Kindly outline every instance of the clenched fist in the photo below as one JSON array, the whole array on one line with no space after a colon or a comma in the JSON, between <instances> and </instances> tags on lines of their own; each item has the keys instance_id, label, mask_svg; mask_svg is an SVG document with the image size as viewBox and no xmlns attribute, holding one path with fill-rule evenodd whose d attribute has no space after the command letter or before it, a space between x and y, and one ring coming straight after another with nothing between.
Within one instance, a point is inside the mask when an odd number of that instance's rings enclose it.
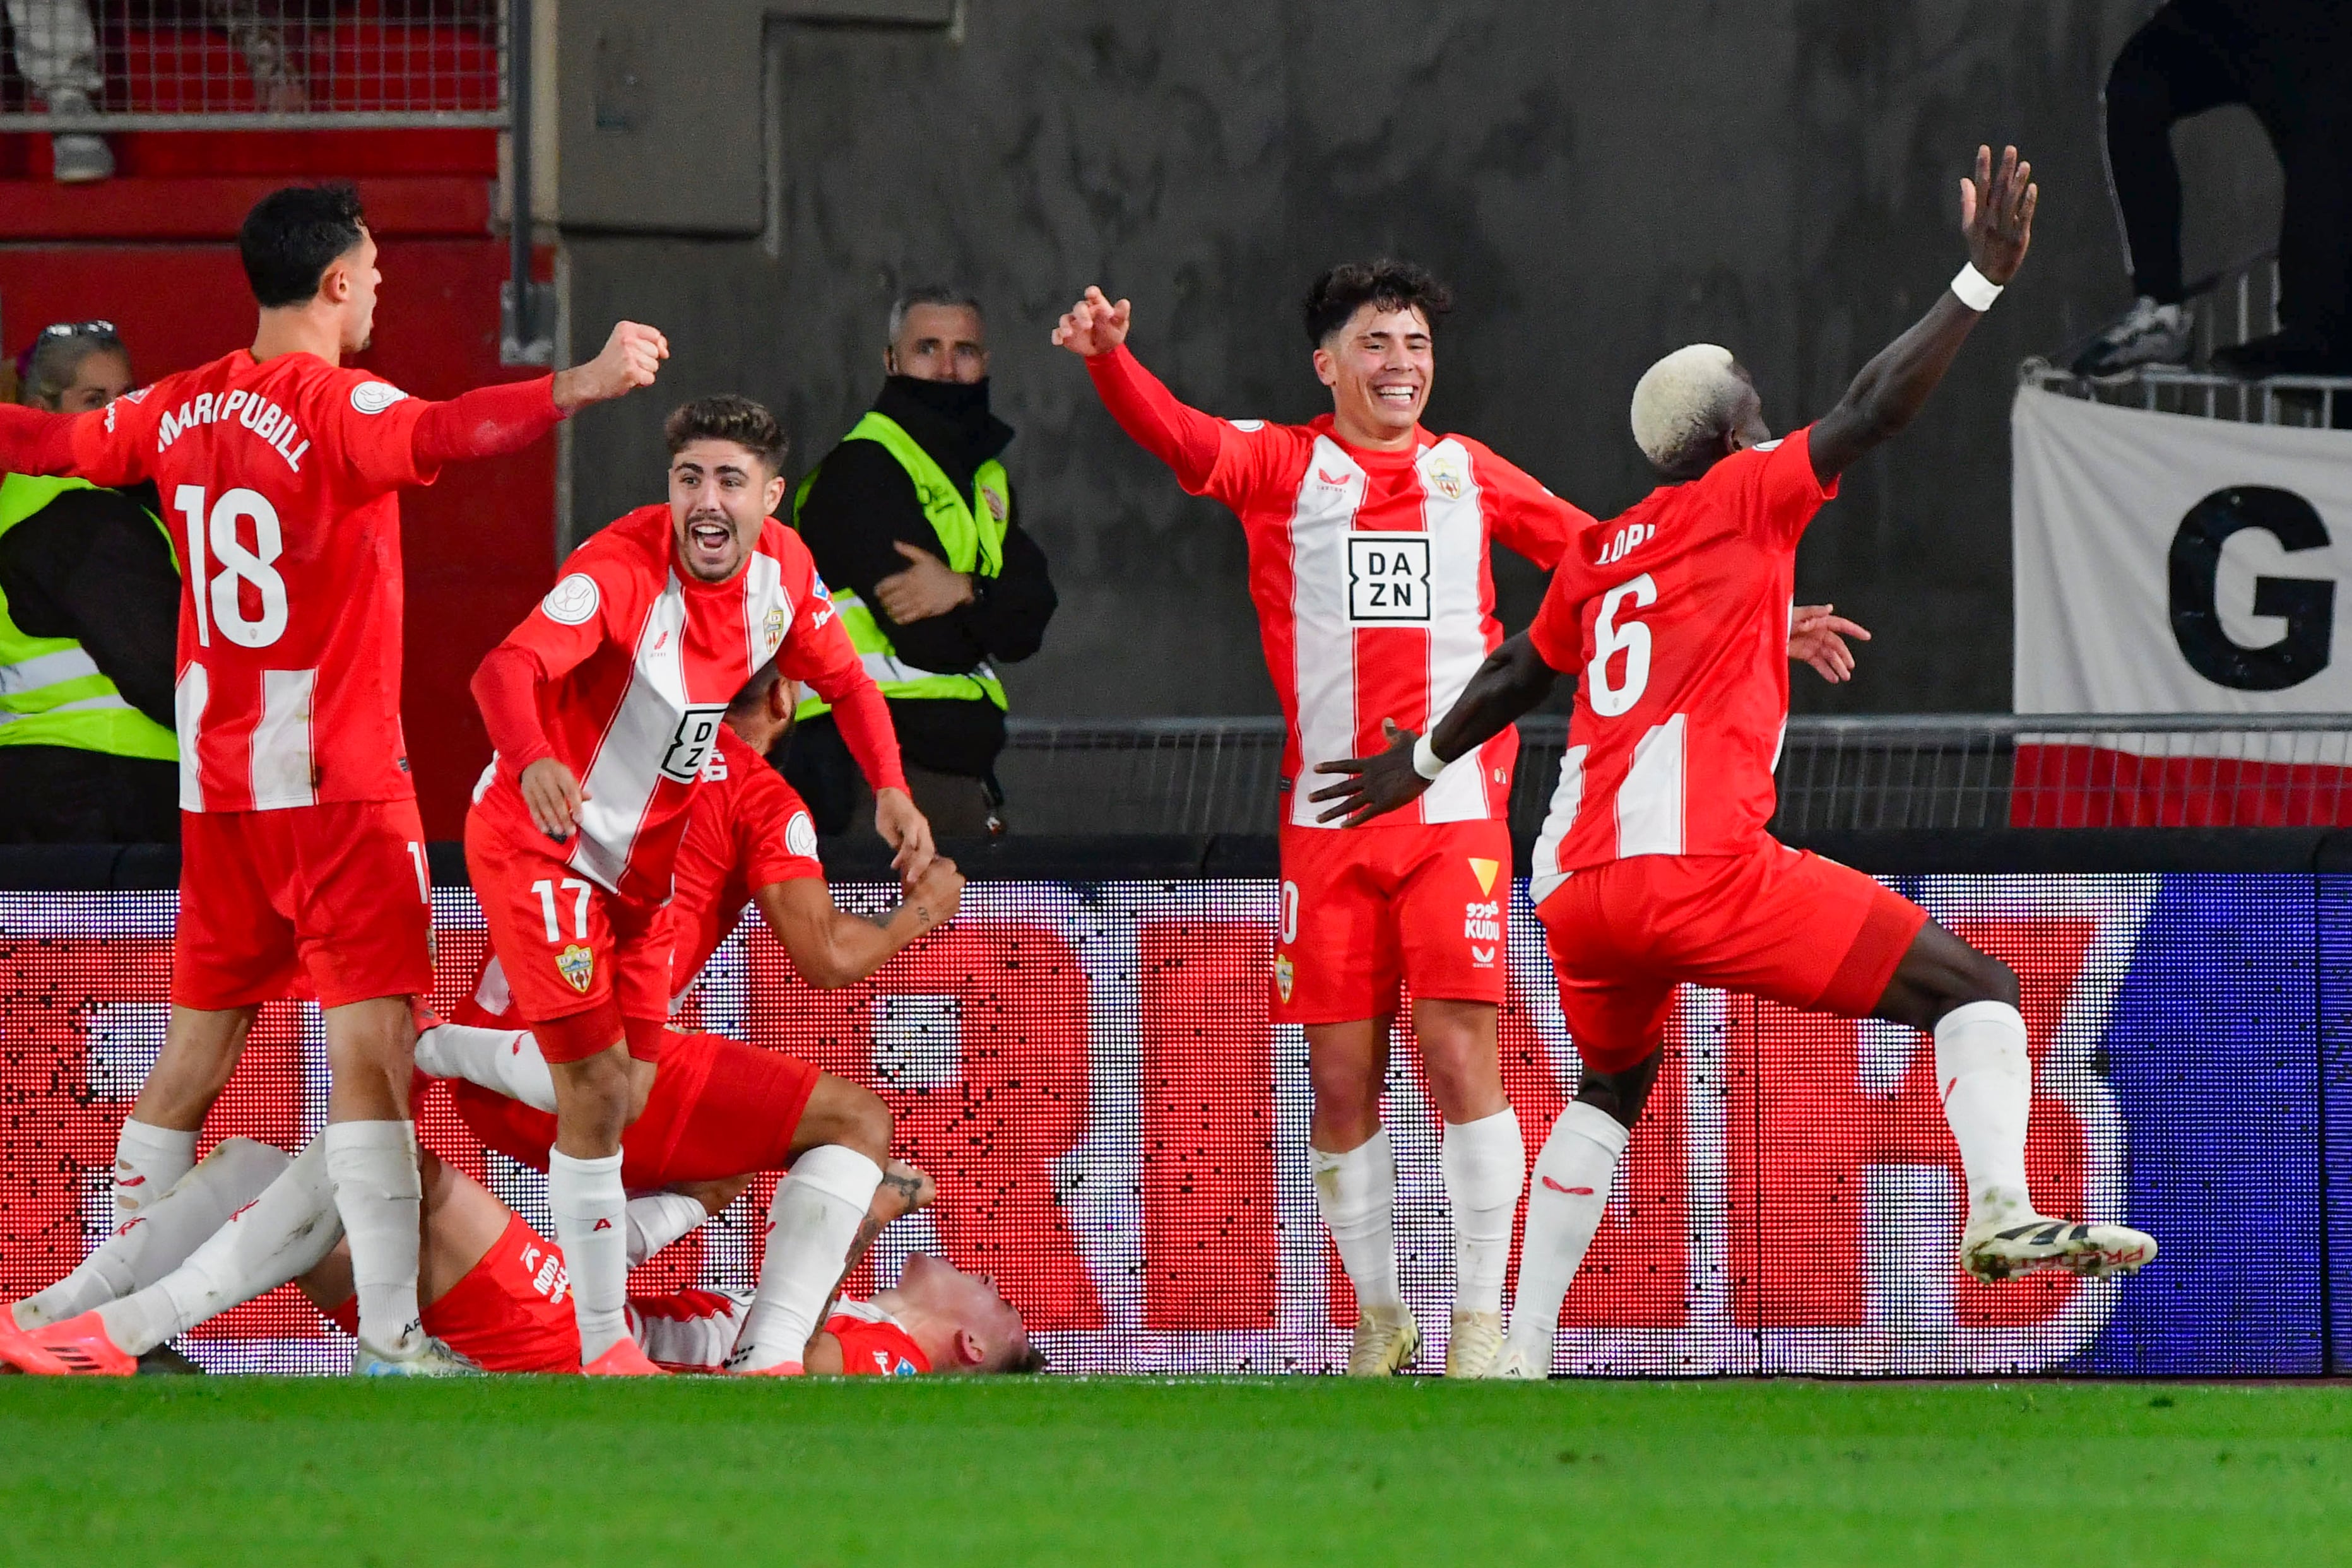
<instances>
[{"instance_id":1,"label":"clenched fist","mask_svg":"<svg viewBox=\"0 0 2352 1568\"><path fill-rule=\"evenodd\" d=\"M637 388L654 384L659 362L670 356L666 336L654 328L624 320L615 325L602 351L591 362L556 373L552 392L554 402L566 413L584 405L616 399Z\"/></svg>"}]
</instances>

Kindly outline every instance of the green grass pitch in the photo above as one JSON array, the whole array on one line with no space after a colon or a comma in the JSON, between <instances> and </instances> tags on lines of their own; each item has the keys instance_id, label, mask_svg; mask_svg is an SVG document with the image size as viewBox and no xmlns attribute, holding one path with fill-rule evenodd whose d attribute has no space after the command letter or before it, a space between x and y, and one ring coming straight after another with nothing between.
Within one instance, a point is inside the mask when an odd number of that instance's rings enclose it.
<instances>
[{"instance_id":1,"label":"green grass pitch","mask_svg":"<svg viewBox=\"0 0 2352 1568\"><path fill-rule=\"evenodd\" d=\"M2352 1388L2320 1385L1661 1383L1445 1385L1426 1381L856 1380L793 1385L492 1380L427 1384L214 1378L54 1382L9 1377L0 1381L0 1554L5 1563L389 1564L945 1563L1476 1563L1499 1565L1943 1563L2290 1564L2352 1563Z\"/></svg>"}]
</instances>

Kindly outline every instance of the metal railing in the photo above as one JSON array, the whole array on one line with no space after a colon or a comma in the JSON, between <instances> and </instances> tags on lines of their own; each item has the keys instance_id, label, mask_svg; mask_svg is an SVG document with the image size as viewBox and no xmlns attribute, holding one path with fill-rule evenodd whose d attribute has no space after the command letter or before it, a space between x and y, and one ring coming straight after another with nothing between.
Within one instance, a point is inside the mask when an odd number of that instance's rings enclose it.
<instances>
[{"instance_id":1,"label":"metal railing","mask_svg":"<svg viewBox=\"0 0 2352 1568\"><path fill-rule=\"evenodd\" d=\"M2208 276L2190 287L2194 345L2187 366L2147 365L2114 377L2081 378L2043 358L2028 359L2021 368L2021 380L2040 389L2117 406L2240 423L2326 428L2352 425L2352 376L2285 375L2249 381L2191 366L2210 363L2214 350L2243 343L2279 329L2280 280L2275 255L2265 255ZM2060 358L2071 361L2074 349Z\"/></svg>"},{"instance_id":2,"label":"metal railing","mask_svg":"<svg viewBox=\"0 0 2352 1568\"><path fill-rule=\"evenodd\" d=\"M8 75L0 101L0 131L63 133L142 131L370 128L506 128L509 122L508 0L12 0Z\"/></svg>"},{"instance_id":3,"label":"metal railing","mask_svg":"<svg viewBox=\"0 0 2352 1568\"><path fill-rule=\"evenodd\" d=\"M1962 830L2030 826L2332 826L2352 822L2352 716L1795 716L1790 723L1778 769L1780 805L1774 830L1787 835L1860 830ZM1283 722L1267 718L1093 721L1013 720L998 769L1015 831L1026 833L1269 833L1288 797L1280 792ZM1567 726L1557 715L1525 720L1509 812L1514 831L1529 836L1539 831L1555 783Z\"/></svg>"}]
</instances>

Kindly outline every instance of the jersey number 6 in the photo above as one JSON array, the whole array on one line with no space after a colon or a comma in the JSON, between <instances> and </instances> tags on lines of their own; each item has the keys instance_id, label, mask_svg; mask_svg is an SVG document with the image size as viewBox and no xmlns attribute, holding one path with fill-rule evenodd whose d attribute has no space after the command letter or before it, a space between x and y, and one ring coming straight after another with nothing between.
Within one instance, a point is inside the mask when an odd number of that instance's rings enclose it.
<instances>
[{"instance_id":1,"label":"jersey number 6","mask_svg":"<svg viewBox=\"0 0 2352 1568\"><path fill-rule=\"evenodd\" d=\"M1646 687L1651 666L1652 639L1650 629L1641 622L1630 620L1619 625L1617 618L1630 598L1636 609L1654 604L1658 594L1653 578L1646 572L1605 592L1593 628L1594 653L1587 668L1589 699L1595 713L1603 717L1620 716L1636 706ZM1609 666L1620 652L1625 655L1623 682L1612 684Z\"/></svg>"},{"instance_id":2,"label":"jersey number 6","mask_svg":"<svg viewBox=\"0 0 2352 1568\"><path fill-rule=\"evenodd\" d=\"M201 646L210 646L215 625L227 640L246 648L259 649L276 643L287 630L289 611L285 581L273 566L284 549L279 516L266 497L243 486L227 490L209 506L202 486L183 484L174 493L174 506L185 520L188 546L185 567ZM240 585L252 584L259 600L258 618L247 617ZM239 537L239 523L248 519L252 522L256 544L249 550ZM222 569L217 576L211 575L207 560L208 554Z\"/></svg>"}]
</instances>

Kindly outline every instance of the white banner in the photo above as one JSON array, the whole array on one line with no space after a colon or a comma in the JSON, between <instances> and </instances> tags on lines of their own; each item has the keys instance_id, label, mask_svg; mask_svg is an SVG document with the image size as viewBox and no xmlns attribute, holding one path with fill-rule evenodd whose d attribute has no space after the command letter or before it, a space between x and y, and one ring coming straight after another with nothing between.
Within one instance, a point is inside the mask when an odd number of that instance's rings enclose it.
<instances>
[{"instance_id":1,"label":"white banner","mask_svg":"<svg viewBox=\"0 0 2352 1568\"><path fill-rule=\"evenodd\" d=\"M2016 713L2352 712L2352 432L2263 426L2112 407L2026 387L2013 403L2014 706Z\"/></svg>"}]
</instances>

